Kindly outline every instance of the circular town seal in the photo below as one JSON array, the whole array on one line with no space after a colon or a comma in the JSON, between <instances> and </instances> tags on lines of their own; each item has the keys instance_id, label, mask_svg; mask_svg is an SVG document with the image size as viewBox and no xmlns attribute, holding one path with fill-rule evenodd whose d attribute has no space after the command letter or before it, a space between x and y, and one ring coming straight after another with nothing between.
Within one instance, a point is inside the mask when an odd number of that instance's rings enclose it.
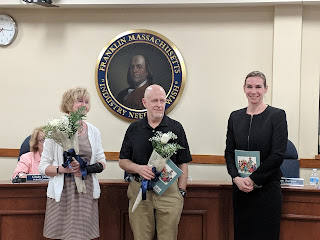
<instances>
[{"instance_id":1,"label":"circular town seal","mask_svg":"<svg viewBox=\"0 0 320 240\"><path fill-rule=\"evenodd\" d=\"M160 34L150 30L138 29L140 30L131 30L120 34L110 41L102 50L97 60L95 76L96 87L100 98L104 105L115 115L128 120L135 120L140 119L146 116L146 110L141 102L146 88L152 84L157 84L163 87L166 92L166 113L172 110L179 100L181 96L184 86L186 77L185 65L182 56L176 46L169 40Z\"/></svg>"}]
</instances>

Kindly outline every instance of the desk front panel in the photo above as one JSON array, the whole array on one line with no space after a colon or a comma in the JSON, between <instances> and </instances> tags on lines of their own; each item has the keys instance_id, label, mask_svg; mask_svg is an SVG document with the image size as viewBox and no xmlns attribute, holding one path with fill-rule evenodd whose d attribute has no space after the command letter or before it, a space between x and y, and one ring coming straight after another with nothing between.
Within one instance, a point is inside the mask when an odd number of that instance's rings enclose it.
<instances>
[{"instance_id":1,"label":"desk front panel","mask_svg":"<svg viewBox=\"0 0 320 240\"><path fill-rule=\"evenodd\" d=\"M232 214L232 189L230 184L224 182L200 181L193 181L188 183L188 195L185 202L179 227L178 240L233 240ZM42 234L46 202L46 193L47 183L29 183L13 184L8 181L0 181L0 240L24 239L26 240L43 239ZM305 187L299 188L283 188L283 211L281 225L281 240L318 239L320 226L320 190L315 188ZM126 193L127 185L123 180L100 180L101 190L101 197L99 201L100 229L100 239L107 240L129 240L133 239L128 219L128 201Z\"/></svg>"}]
</instances>

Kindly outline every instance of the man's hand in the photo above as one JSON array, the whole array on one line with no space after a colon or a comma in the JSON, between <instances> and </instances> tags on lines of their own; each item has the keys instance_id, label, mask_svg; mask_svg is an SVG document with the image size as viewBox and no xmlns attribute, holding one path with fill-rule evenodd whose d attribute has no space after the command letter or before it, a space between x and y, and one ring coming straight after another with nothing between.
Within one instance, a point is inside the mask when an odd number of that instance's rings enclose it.
<instances>
[{"instance_id":1,"label":"man's hand","mask_svg":"<svg viewBox=\"0 0 320 240\"><path fill-rule=\"evenodd\" d=\"M147 165L137 165L137 169L136 172L142 177L147 180L150 180L154 178L155 176L155 175L152 170L152 167L151 167Z\"/></svg>"},{"instance_id":2,"label":"man's hand","mask_svg":"<svg viewBox=\"0 0 320 240\"><path fill-rule=\"evenodd\" d=\"M233 181L237 186L240 190L247 193L252 191L254 188L254 183L251 178L248 177L244 178L239 177L235 177L233 180Z\"/></svg>"},{"instance_id":3,"label":"man's hand","mask_svg":"<svg viewBox=\"0 0 320 240\"><path fill-rule=\"evenodd\" d=\"M140 165L132 162L131 160L127 159L119 159L119 166L123 169L129 173L136 173L140 175L142 177L147 180L150 180L154 178L155 176L155 175L152 171L152 167L151 167L147 165Z\"/></svg>"}]
</instances>

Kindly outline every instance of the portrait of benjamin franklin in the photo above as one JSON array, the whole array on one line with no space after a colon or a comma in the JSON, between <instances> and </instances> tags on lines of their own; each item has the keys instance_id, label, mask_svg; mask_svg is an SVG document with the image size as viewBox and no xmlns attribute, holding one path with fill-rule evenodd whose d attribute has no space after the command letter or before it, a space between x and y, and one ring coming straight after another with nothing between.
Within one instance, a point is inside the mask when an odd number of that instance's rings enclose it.
<instances>
[{"instance_id":1,"label":"portrait of benjamin franklin","mask_svg":"<svg viewBox=\"0 0 320 240\"><path fill-rule=\"evenodd\" d=\"M120 48L114 55L110 61L107 71L107 81L110 91L116 100L123 106L130 109L143 110L144 108L142 101L145 89L152 84L158 84L162 86L168 95L173 79L172 70L168 59L165 53L158 48L148 43L138 43L133 43Z\"/></svg>"}]
</instances>

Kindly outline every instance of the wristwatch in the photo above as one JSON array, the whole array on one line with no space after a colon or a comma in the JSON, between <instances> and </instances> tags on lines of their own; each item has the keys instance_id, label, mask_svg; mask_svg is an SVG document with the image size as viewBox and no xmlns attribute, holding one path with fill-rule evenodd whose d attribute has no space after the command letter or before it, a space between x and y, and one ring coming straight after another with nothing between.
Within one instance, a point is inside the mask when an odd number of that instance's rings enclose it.
<instances>
[{"instance_id":1,"label":"wristwatch","mask_svg":"<svg viewBox=\"0 0 320 240\"><path fill-rule=\"evenodd\" d=\"M179 188L179 190L181 194L184 198L188 195L187 194L186 190L185 190L181 188Z\"/></svg>"}]
</instances>

